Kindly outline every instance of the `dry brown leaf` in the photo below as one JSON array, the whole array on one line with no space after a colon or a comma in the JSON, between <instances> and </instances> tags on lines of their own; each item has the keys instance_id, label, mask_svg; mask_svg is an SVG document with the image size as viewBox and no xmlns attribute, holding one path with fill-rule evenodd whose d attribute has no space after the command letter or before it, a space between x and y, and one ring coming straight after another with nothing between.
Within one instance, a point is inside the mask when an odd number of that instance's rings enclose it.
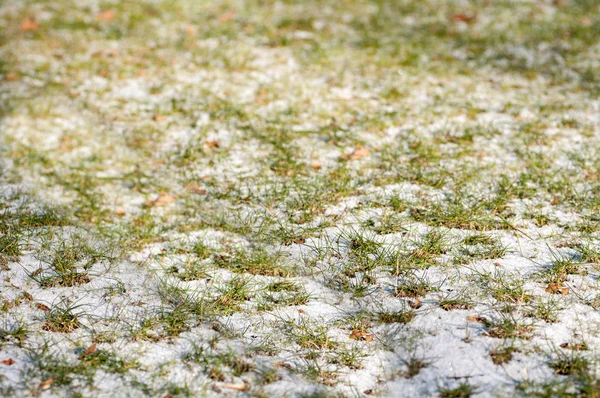
<instances>
[{"instance_id":1,"label":"dry brown leaf","mask_svg":"<svg viewBox=\"0 0 600 398\"><path fill-rule=\"evenodd\" d=\"M40 391L44 391L49 389L55 380L53 377L51 377L43 381L39 384L38 388Z\"/></svg>"},{"instance_id":2,"label":"dry brown leaf","mask_svg":"<svg viewBox=\"0 0 600 398\"><path fill-rule=\"evenodd\" d=\"M153 120L157 122L162 122L167 120L168 119L164 116L157 114L156 113L153 117Z\"/></svg>"},{"instance_id":3,"label":"dry brown leaf","mask_svg":"<svg viewBox=\"0 0 600 398\"><path fill-rule=\"evenodd\" d=\"M561 286L555 283L551 283L549 284L548 284L545 290L546 292L555 294L559 289L560 287Z\"/></svg>"},{"instance_id":4,"label":"dry brown leaf","mask_svg":"<svg viewBox=\"0 0 600 398\"><path fill-rule=\"evenodd\" d=\"M21 23L20 27L22 31L35 31L39 29L39 24L32 18L25 18Z\"/></svg>"},{"instance_id":5,"label":"dry brown leaf","mask_svg":"<svg viewBox=\"0 0 600 398\"><path fill-rule=\"evenodd\" d=\"M239 391L246 391L248 388L248 386L246 382L241 382L243 383L233 384L222 384L221 386L222 388L233 389Z\"/></svg>"},{"instance_id":6,"label":"dry brown leaf","mask_svg":"<svg viewBox=\"0 0 600 398\"><path fill-rule=\"evenodd\" d=\"M33 301L34 299L34 297L29 293L25 291L23 291L22 295L25 299L29 301Z\"/></svg>"},{"instance_id":7,"label":"dry brown leaf","mask_svg":"<svg viewBox=\"0 0 600 398\"><path fill-rule=\"evenodd\" d=\"M373 341L374 335L371 333L369 333L356 329L354 330L353 330L349 337L351 339L355 340L359 340L369 342Z\"/></svg>"},{"instance_id":8,"label":"dry brown leaf","mask_svg":"<svg viewBox=\"0 0 600 398\"><path fill-rule=\"evenodd\" d=\"M82 358L89 355L94 354L92 353L96 352L97 347L95 343L94 343L86 349L80 356L80 358Z\"/></svg>"},{"instance_id":9,"label":"dry brown leaf","mask_svg":"<svg viewBox=\"0 0 600 398\"><path fill-rule=\"evenodd\" d=\"M262 89L258 91L258 92L255 99L255 103L260 104L265 104L269 102L268 93L268 91L264 89Z\"/></svg>"},{"instance_id":10,"label":"dry brown leaf","mask_svg":"<svg viewBox=\"0 0 600 398\"><path fill-rule=\"evenodd\" d=\"M0 361L0 363L5 364L3 365L10 366L12 365L16 362L11 358L8 359Z\"/></svg>"},{"instance_id":11,"label":"dry brown leaf","mask_svg":"<svg viewBox=\"0 0 600 398\"><path fill-rule=\"evenodd\" d=\"M410 303L410 307L414 309L418 309L419 308L422 306L422 301L418 298L415 299L415 300Z\"/></svg>"},{"instance_id":12,"label":"dry brown leaf","mask_svg":"<svg viewBox=\"0 0 600 398\"><path fill-rule=\"evenodd\" d=\"M219 148L220 146L220 144L216 141L208 141L204 143L205 146L209 148Z\"/></svg>"},{"instance_id":13,"label":"dry brown leaf","mask_svg":"<svg viewBox=\"0 0 600 398\"><path fill-rule=\"evenodd\" d=\"M555 205L559 204L560 202L560 197L559 199L558 195L555 195L550 203L550 205L554 206Z\"/></svg>"},{"instance_id":14,"label":"dry brown leaf","mask_svg":"<svg viewBox=\"0 0 600 398\"><path fill-rule=\"evenodd\" d=\"M117 208L116 210L116 214L119 216L124 216L126 213L125 209L121 208Z\"/></svg>"},{"instance_id":15,"label":"dry brown leaf","mask_svg":"<svg viewBox=\"0 0 600 398\"><path fill-rule=\"evenodd\" d=\"M105 10L98 12L95 16L96 20L101 21L109 21L113 20L116 16L116 13L112 10Z\"/></svg>"},{"instance_id":16,"label":"dry brown leaf","mask_svg":"<svg viewBox=\"0 0 600 398\"><path fill-rule=\"evenodd\" d=\"M470 315L465 319L469 322L483 322L484 318L478 315Z\"/></svg>"},{"instance_id":17,"label":"dry brown leaf","mask_svg":"<svg viewBox=\"0 0 600 398\"><path fill-rule=\"evenodd\" d=\"M161 206L165 206L174 202L176 198L172 195L167 194L163 192L161 192L160 196L154 200L151 200L146 203L147 206L154 207Z\"/></svg>"},{"instance_id":18,"label":"dry brown leaf","mask_svg":"<svg viewBox=\"0 0 600 398\"><path fill-rule=\"evenodd\" d=\"M195 27L190 25L188 25L185 29L185 31L186 35L190 37L194 37L197 35L197 31Z\"/></svg>"},{"instance_id":19,"label":"dry brown leaf","mask_svg":"<svg viewBox=\"0 0 600 398\"><path fill-rule=\"evenodd\" d=\"M219 22L225 23L223 22L228 22L234 19L236 15L236 13L232 11L228 11L219 16Z\"/></svg>"},{"instance_id":20,"label":"dry brown leaf","mask_svg":"<svg viewBox=\"0 0 600 398\"><path fill-rule=\"evenodd\" d=\"M19 75L18 74L13 72L14 73L9 73L5 75L4 79L7 81L12 81L18 79Z\"/></svg>"},{"instance_id":21,"label":"dry brown leaf","mask_svg":"<svg viewBox=\"0 0 600 398\"><path fill-rule=\"evenodd\" d=\"M43 311L48 312L50 311L50 308L47 306L41 303L36 303L35 305L37 309L39 309Z\"/></svg>"},{"instance_id":22,"label":"dry brown leaf","mask_svg":"<svg viewBox=\"0 0 600 398\"><path fill-rule=\"evenodd\" d=\"M570 291L570 288L561 285L557 283L549 283L545 291L549 293L554 294L568 295Z\"/></svg>"},{"instance_id":23,"label":"dry brown leaf","mask_svg":"<svg viewBox=\"0 0 600 398\"><path fill-rule=\"evenodd\" d=\"M561 346L559 347L569 349L576 351L581 351L589 349L585 343L563 343L559 345Z\"/></svg>"},{"instance_id":24,"label":"dry brown leaf","mask_svg":"<svg viewBox=\"0 0 600 398\"><path fill-rule=\"evenodd\" d=\"M192 183L185 185L185 189L193 192L200 195L206 195L207 193L206 189L202 188L197 184L193 183Z\"/></svg>"},{"instance_id":25,"label":"dry brown leaf","mask_svg":"<svg viewBox=\"0 0 600 398\"><path fill-rule=\"evenodd\" d=\"M357 146L354 150L354 151L349 154L346 154L342 156L343 161L344 160L358 160L363 159L369 156L371 151L367 148L362 146Z\"/></svg>"},{"instance_id":26,"label":"dry brown leaf","mask_svg":"<svg viewBox=\"0 0 600 398\"><path fill-rule=\"evenodd\" d=\"M476 18L474 15L470 15L463 13L458 13L453 15L452 14L451 19L454 21L459 22L470 23L474 22Z\"/></svg>"}]
</instances>

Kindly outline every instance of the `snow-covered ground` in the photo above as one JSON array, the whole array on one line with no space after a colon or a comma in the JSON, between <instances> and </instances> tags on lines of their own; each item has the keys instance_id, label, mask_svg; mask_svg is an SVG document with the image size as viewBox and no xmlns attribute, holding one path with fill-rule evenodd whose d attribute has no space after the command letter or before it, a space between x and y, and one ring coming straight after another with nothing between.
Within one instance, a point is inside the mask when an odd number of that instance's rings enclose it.
<instances>
[{"instance_id":1,"label":"snow-covered ground","mask_svg":"<svg viewBox=\"0 0 600 398\"><path fill-rule=\"evenodd\" d=\"M7 1L0 4L0 396L175 396L341 397L598 396L600 335L600 161L600 30L600 5L592 1L236 1Z\"/></svg>"}]
</instances>

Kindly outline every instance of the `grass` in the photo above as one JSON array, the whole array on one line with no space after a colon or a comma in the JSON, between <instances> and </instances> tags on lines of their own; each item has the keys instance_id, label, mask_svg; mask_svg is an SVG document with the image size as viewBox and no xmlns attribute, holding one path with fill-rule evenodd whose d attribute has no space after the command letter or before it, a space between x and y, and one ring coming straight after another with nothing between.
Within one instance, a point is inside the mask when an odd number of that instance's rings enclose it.
<instances>
[{"instance_id":1,"label":"grass","mask_svg":"<svg viewBox=\"0 0 600 398\"><path fill-rule=\"evenodd\" d=\"M531 325L523 323L509 316L502 315L498 317L490 319L484 318L483 323L487 329L484 333L486 336L503 339L512 339L517 338L526 339L530 339L533 328Z\"/></svg>"},{"instance_id":2,"label":"grass","mask_svg":"<svg viewBox=\"0 0 600 398\"><path fill-rule=\"evenodd\" d=\"M439 392L439 396L442 398L468 398L477 391L472 385L467 382L461 382L459 386L454 388L442 388Z\"/></svg>"},{"instance_id":3,"label":"grass","mask_svg":"<svg viewBox=\"0 0 600 398\"><path fill-rule=\"evenodd\" d=\"M551 283L561 284L566 281L570 275L578 274L581 270L581 264L577 258L567 254L567 255L551 252L552 260L548 267L542 272L542 277L544 278L544 282Z\"/></svg>"},{"instance_id":4,"label":"grass","mask_svg":"<svg viewBox=\"0 0 600 398\"><path fill-rule=\"evenodd\" d=\"M586 324L598 307L600 176L596 99L600 90L595 50L599 43L598 4L585 0L543 2L361 1L140 1L102 2L95 7L71 0L44 2L8 0L0 5L0 264L0 354L13 365L1 364L0 396L112 394L155 396L202 396L208 394L281 395L280 380L297 396L393 395L397 380L416 395L458 397L474 395L593 396L598 387L590 353L596 350L594 323ZM514 365L516 352L551 370L545 381L532 381ZM477 357L492 361L495 366L457 374L453 370Z\"/></svg>"},{"instance_id":5,"label":"grass","mask_svg":"<svg viewBox=\"0 0 600 398\"><path fill-rule=\"evenodd\" d=\"M69 333L79 328L81 325L78 312L76 312L79 306L70 304L65 301L53 306L47 313L42 327L45 331L64 333Z\"/></svg>"},{"instance_id":6,"label":"grass","mask_svg":"<svg viewBox=\"0 0 600 398\"><path fill-rule=\"evenodd\" d=\"M381 312L377 314L379 321L386 324L393 323L401 323L405 324L411 321L415 316L415 311L400 311L398 312Z\"/></svg>"},{"instance_id":7,"label":"grass","mask_svg":"<svg viewBox=\"0 0 600 398\"><path fill-rule=\"evenodd\" d=\"M496 365L502 365L509 362L513 359L513 355L515 352L519 352L519 349L513 346L509 346L505 347L501 347L493 349L490 353L490 358L491 356L492 362Z\"/></svg>"},{"instance_id":8,"label":"grass","mask_svg":"<svg viewBox=\"0 0 600 398\"><path fill-rule=\"evenodd\" d=\"M217 266L230 269L236 272L245 272L256 275L275 276L293 276L293 271L287 269L281 262L283 256L279 253L272 254L264 248L257 248L249 253L239 250L230 255L221 255L217 257L216 262Z\"/></svg>"},{"instance_id":9,"label":"grass","mask_svg":"<svg viewBox=\"0 0 600 398\"><path fill-rule=\"evenodd\" d=\"M0 330L0 347L5 344L10 342L14 342L16 344L22 344L30 334L30 332L25 324L15 324L10 326L4 327Z\"/></svg>"}]
</instances>

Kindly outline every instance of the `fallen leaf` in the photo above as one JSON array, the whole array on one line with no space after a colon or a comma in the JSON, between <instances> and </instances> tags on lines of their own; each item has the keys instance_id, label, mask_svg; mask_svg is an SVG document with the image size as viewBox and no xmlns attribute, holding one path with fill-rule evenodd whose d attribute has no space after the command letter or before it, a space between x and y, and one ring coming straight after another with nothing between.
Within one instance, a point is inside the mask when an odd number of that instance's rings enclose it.
<instances>
[{"instance_id":1,"label":"fallen leaf","mask_svg":"<svg viewBox=\"0 0 600 398\"><path fill-rule=\"evenodd\" d=\"M51 377L41 382L38 387L39 390L44 391L49 389L55 380L53 377Z\"/></svg>"},{"instance_id":2,"label":"fallen leaf","mask_svg":"<svg viewBox=\"0 0 600 398\"><path fill-rule=\"evenodd\" d=\"M25 299L29 301L33 301L34 299L34 297L29 293L25 291L23 291L22 295Z\"/></svg>"},{"instance_id":3,"label":"fallen leaf","mask_svg":"<svg viewBox=\"0 0 600 398\"><path fill-rule=\"evenodd\" d=\"M4 80L8 81L12 81L18 79L19 75L18 74L13 72L14 73L9 73L5 75Z\"/></svg>"},{"instance_id":4,"label":"fallen leaf","mask_svg":"<svg viewBox=\"0 0 600 398\"><path fill-rule=\"evenodd\" d=\"M193 183L192 183L185 185L185 189L193 192L200 195L206 195L207 193L206 189L202 188L197 184Z\"/></svg>"},{"instance_id":5,"label":"fallen leaf","mask_svg":"<svg viewBox=\"0 0 600 398\"><path fill-rule=\"evenodd\" d=\"M34 31L38 30L39 26L37 22L32 18L25 18L21 23L20 27L22 31Z\"/></svg>"},{"instance_id":6,"label":"fallen leaf","mask_svg":"<svg viewBox=\"0 0 600 398\"><path fill-rule=\"evenodd\" d=\"M265 104L269 102L268 92L266 90L262 89L257 94L255 99L255 103L260 104L260 105Z\"/></svg>"},{"instance_id":7,"label":"fallen leaf","mask_svg":"<svg viewBox=\"0 0 600 398\"><path fill-rule=\"evenodd\" d=\"M236 14L232 11L228 11L219 16L219 22L228 22L235 18Z\"/></svg>"},{"instance_id":8,"label":"fallen leaf","mask_svg":"<svg viewBox=\"0 0 600 398\"><path fill-rule=\"evenodd\" d=\"M146 203L146 205L152 207L161 206L165 206L174 202L176 198L172 195L167 194L163 192L162 192L159 197L154 200L151 200Z\"/></svg>"},{"instance_id":9,"label":"fallen leaf","mask_svg":"<svg viewBox=\"0 0 600 398\"><path fill-rule=\"evenodd\" d=\"M0 361L0 363L5 364L3 365L10 366L12 365L16 362L11 358L8 359Z\"/></svg>"},{"instance_id":10,"label":"fallen leaf","mask_svg":"<svg viewBox=\"0 0 600 398\"><path fill-rule=\"evenodd\" d=\"M94 343L86 349L80 356L80 358L85 358L83 357L93 354L95 351L96 353L96 348L97 348L95 343Z\"/></svg>"},{"instance_id":11,"label":"fallen leaf","mask_svg":"<svg viewBox=\"0 0 600 398\"><path fill-rule=\"evenodd\" d=\"M196 28L193 26L189 25L185 28L185 32L187 36L194 37L196 36L197 32Z\"/></svg>"},{"instance_id":12,"label":"fallen leaf","mask_svg":"<svg viewBox=\"0 0 600 398\"><path fill-rule=\"evenodd\" d=\"M368 148L358 145L350 154L346 154L342 156L342 160L359 160L367 157L370 155L370 151Z\"/></svg>"},{"instance_id":13,"label":"fallen leaf","mask_svg":"<svg viewBox=\"0 0 600 398\"><path fill-rule=\"evenodd\" d=\"M351 339L356 340L360 340L368 342L370 342L373 340L374 336L373 334L361 331L362 330L355 329L357 330L353 330L349 337Z\"/></svg>"},{"instance_id":14,"label":"fallen leaf","mask_svg":"<svg viewBox=\"0 0 600 398\"><path fill-rule=\"evenodd\" d=\"M580 351L589 349L585 343L564 343L559 345L562 348L570 349L576 351Z\"/></svg>"},{"instance_id":15,"label":"fallen leaf","mask_svg":"<svg viewBox=\"0 0 600 398\"><path fill-rule=\"evenodd\" d=\"M48 312L50 311L50 308L47 306L41 303L36 303L35 305L37 309L39 309L43 311Z\"/></svg>"},{"instance_id":16,"label":"fallen leaf","mask_svg":"<svg viewBox=\"0 0 600 398\"><path fill-rule=\"evenodd\" d=\"M570 291L570 288L561 285L557 283L549 283L545 291L549 293L554 294L568 295Z\"/></svg>"},{"instance_id":17,"label":"fallen leaf","mask_svg":"<svg viewBox=\"0 0 600 398\"><path fill-rule=\"evenodd\" d=\"M466 320L469 322L479 322L479 323L483 322L484 318L478 315L470 315L466 317Z\"/></svg>"},{"instance_id":18,"label":"fallen leaf","mask_svg":"<svg viewBox=\"0 0 600 398\"><path fill-rule=\"evenodd\" d=\"M162 122L167 120L168 119L164 116L157 114L156 113L153 117L153 120L157 122Z\"/></svg>"},{"instance_id":19,"label":"fallen leaf","mask_svg":"<svg viewBox=\"0 0 600 398\"><path fill-rule=\"evenodd\" d=\"M558 195L555 195L550 203L550 205L554 206L555 205L559 204L560 203L560 199L559 199Z\"/></svg>"},{"instance_id":20,"label":"fallen leaf","mask_svg":"<svg viewBox=\"0 0 600 398\"><path fill-rule=\"evenodd\" d=\"M248 386L246 382L241 382L243 383L233 384L222 384L221 387L223 388L232 389L240 391L246 391L248 388Z\"/></svg>"},{"instance_id":21,"label":"fallen leaf","mask_svg":"<svg viewBox=\"0 0 600 398\"><path fill-rule=\"evenodd\" d=\"M470 15L463 13L458 13L453 15L452 14L451 19L454 21L459 22L470 23L474 22L476 18L474 15Z\"/></svg>"},{"instance_id":22,"label":"fallen leaf","mask_svg":"<svg viewBox=\"0 0 600 398\"><path fill-rule=\"evenodd\" d=\"M220 146L220 144L216 141L208 141L204 143L205 146L209 148L219 148Z\"/></svg>"},{"instance_id":23,"label":"fallen leaf","mask_svg":"<svg viewBox=\"0 0 600 398\"><path fill-rule=\"evenodd\" d=\"M410 307L414 309L418 309L419 308L422 306L422 301L418 298L415 299L415 300L410 303Z\"/></svg>"},{"instance_id":24,"label":"fallen leaf","mask_svg":"<svg viewBox=\"0 0 600 398\"><path fill-rule=\"evenodd\" d=\"M116 210L116 214L119 216L124 216L126 213L125 209L121 208L117 208Z\"/></svg>"},{"instance_id":25,"label":"fallen leaf","mask_svg":"<svg viewBox=\"0 0 600 398\"><path fill-rule=\"evenodd\" d=\"M109 21L113 20L116 16L116 13L112 10L105 10L98 12L95 16L96 20L101 21Z\"/></svg>"}]
</instances>

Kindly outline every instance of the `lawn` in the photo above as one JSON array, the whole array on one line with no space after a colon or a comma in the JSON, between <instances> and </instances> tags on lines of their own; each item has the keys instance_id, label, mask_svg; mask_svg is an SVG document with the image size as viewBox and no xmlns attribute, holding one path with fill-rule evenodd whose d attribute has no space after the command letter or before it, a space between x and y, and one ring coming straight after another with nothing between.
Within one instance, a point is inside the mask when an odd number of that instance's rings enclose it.
<instances>
[{"instance_id":1,"label":"lawn","mask_svg":"<svg viewBox=\"0 0 600 398\"><path fill-rule=\"evenodd\" d=\"M277 0L0 0L0 396L79 397L508 397L600 397L600 3L596 0Z\"/></svg>"}]
</instances>

